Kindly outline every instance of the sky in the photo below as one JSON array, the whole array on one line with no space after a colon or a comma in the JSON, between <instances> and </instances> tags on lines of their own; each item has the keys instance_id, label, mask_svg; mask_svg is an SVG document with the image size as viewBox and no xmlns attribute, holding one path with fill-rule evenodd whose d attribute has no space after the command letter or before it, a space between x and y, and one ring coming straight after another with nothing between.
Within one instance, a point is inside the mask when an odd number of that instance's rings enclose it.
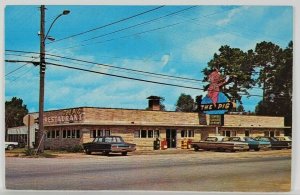
<instances>
[{"instance_id":1,"label":"sky","mask_svg":"<svg viewBox=\"0 0 300 195\"><path fill-rule=\"evenodd\" d=\"M151 75L139 72L134 72L96 64L104 64L123 68L201 80L203 79L202 71L222 45L228 45L233 48L239 48L245 51L255 49L255 45L263 41L270 41L284 48L293 40L293 8L289 6L178 6L111 6L77 6L65 5L59 6L47 5L46 16L46 32L54 19L64 10L70 10L70 14L62 16L57 20L51 29L49 35L55 38L56 42L46 41L46 53L66 57L78 59L82 61L69 60L54 56L47 55L47 62L65 65L116 75L190 87L201 88L207 84L200 81L191 81ZM147 97L152 95L164 97L166 109L171 111L175 110L175 104L181 93L189 94L194 98L198 95L207 95L204 91L200 90L176 87L143 82L59 67L47 64L45 84L45 110L49 110L85 106L116 108L145 109L148 105ZM17 50L35 52L39 52L39 38L40 18L39 5L7 5L4 11L5 21L5 50ZM22 98L30 112L38 112L39 88L39 67L35 67L32 63L5 63L5 100L7 101L14 97ZM38 61L38 54L32 53L21 53L5 51L5 59ZM243 96L242 101L246 111L254 111L257 104L262 98L255 96ZM250 90L250 94L261 95L262 89ZM92 64L84 61L97 62ZM139 14L129 19L123 19Z\"/></svg>"}]
</instances>

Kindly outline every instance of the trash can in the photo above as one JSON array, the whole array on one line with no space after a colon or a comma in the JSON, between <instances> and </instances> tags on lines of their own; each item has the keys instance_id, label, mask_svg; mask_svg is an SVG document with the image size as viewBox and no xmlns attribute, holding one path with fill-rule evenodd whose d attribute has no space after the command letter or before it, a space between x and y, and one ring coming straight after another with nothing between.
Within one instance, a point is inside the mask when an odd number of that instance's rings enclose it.
<instances>
[{"instance_id":1,"label":"trash can","mask_svg":"<svg viewBox=\"0 0 300 195\"><path fill-rule=\"evenodd\" d=\"M153 144L153 149L155 150L159 150L160 148L160 140L158 139L156 139Z\"/></svg>"},{"instance_id":2,"label":"trash can","mask_svg":"<svg viewBox=\"0 0 300 195\"><path fill-rule=\"evenodd\" d=\"M163 150L167 149L167 143L166 139L163 139L161 142L161 149Z\"/></svg>"}]
</instances>

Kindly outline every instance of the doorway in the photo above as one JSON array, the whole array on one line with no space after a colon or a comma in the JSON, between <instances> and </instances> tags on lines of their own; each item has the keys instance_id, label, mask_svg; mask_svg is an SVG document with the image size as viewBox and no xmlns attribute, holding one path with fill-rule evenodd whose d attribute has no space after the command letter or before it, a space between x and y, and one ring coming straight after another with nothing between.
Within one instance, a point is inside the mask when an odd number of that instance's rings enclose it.
<instances>
[{"instance_id":1,"label":"doorway","mask_svg":"<svg viewBox=\"0 0 300 195\"><path fill-rule=\"evenodd\" d=\"M176 137L177 133L176 129L167 129L166 131L166 135L167 147L170 148L176 148Z\"/></svg>"}]
</instances>

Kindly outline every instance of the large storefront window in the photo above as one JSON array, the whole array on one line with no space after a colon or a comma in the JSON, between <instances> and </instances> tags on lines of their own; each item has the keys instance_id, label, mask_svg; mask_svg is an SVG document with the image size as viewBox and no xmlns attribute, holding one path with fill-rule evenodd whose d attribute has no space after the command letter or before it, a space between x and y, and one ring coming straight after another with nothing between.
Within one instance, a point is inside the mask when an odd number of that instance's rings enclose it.
<instances>
[{"instance_id":1,"label":"large storefront window","mask_svg":"<svg viewBox=\"0 0 300 195\"><path fill-rule=\"evenodd\" d=\"M90 133L90 137L93 138L105 136L110 136L111 134L110 130L91 130Z\"/></svg>"},{"instance_id":2,"label":"large storefront window","mask_svg":"<svg viewBox=\"0 0 300 195\"><path fill-rule=\"evenodd\" d=\"M159 136L159 130L136 130L134 133L134 138L158 138Z\"/></svg>"}]
</instances>

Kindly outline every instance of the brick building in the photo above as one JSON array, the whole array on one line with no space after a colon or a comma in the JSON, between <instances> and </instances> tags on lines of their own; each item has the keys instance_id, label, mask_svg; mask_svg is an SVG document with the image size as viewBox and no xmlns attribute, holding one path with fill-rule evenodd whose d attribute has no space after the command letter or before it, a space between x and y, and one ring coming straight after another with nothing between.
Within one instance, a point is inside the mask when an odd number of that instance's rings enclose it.
<instances>
[{"instance_id":1,"label":"brick building","mask_svg":"<svg viewBox=\"0 0 300 195\"><path fill-rule=\"evenodd\" d=\"M181 148L182 141L190 139L196 141L203 140L208 136L218 134L228 136L280 136L284 135L284 131L287 127L284 126L284 117L277 117L225 114L224 117L213 115L204 115L197 113L166 111L161 111L159 105L159 101L149 98L149 106L148 110L128 109L100 108L92 107L82 107L58 110L48 111L44 112L44 125L47 133L45 141L45 148L52 149L67 148L87 142L92 141L94 137L105 135L119 135L123 137L125 141L137 144L137 150L153 150L153 142L157 137L161 140L166 140L168 148Z\"/></svg>"}]
</instances>

